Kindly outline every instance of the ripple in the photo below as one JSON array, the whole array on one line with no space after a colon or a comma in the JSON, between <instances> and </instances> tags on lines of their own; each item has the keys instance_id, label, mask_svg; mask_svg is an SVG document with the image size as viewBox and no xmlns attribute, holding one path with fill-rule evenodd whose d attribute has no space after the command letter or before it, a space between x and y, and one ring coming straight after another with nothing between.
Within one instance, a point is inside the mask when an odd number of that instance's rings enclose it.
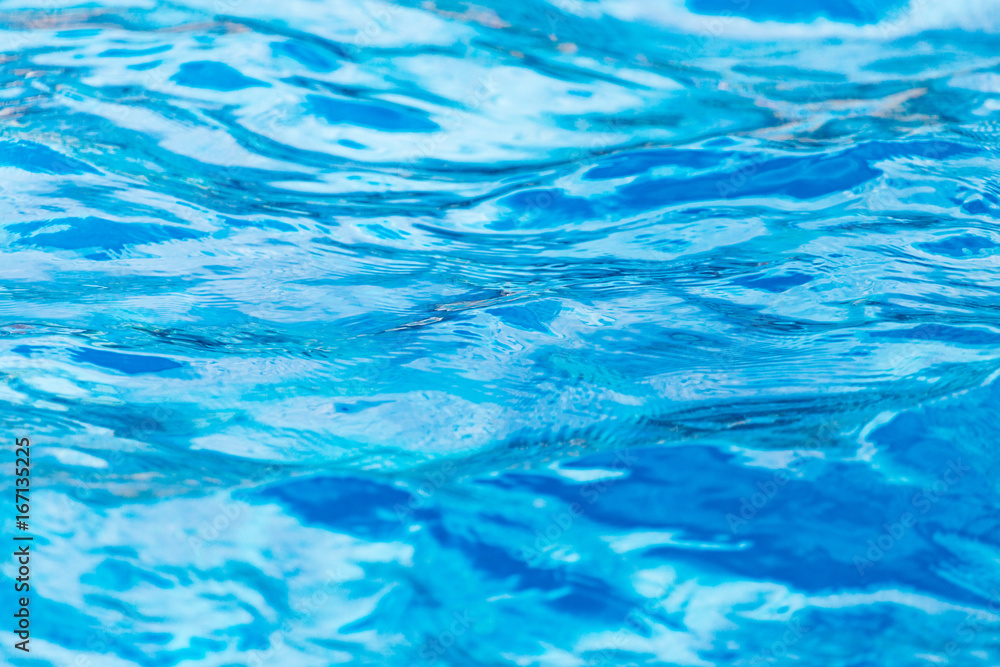
<instances>
[{"instance_id":1,"label":"ripple","mask_svg":"<svg viewBox=\"0 0 1000 667\"><path fill-rule=\"evenodd\" d=\"M154 5L129 0L111 5L6 5L0 17L0 250L0 399L4 426L36 447L37 579L32 651L39 664L520 664L994 664L997 660L996 404L1000 366L998 306L998 14L987 0L948 4L838 0L726 2L719 0L339 3L196 0Z\"/></svg>"}]
</instances>

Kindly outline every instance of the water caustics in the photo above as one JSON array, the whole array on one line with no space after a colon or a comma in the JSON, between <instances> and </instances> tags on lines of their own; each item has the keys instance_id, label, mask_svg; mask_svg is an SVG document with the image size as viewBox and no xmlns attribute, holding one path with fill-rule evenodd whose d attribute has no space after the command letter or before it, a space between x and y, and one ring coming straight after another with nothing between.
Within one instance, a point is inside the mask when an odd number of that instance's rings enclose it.
<instances>
[{"instance_id":1,"label":"water caustics","mask_svg":"<svg viewBox=\"0 0 1000 667\"><path fill-rule=\"evenodd\" d=\"M997 483L1000 371L1000 14L994 2L699 0L573 0L353 2L222 0L72 2L0 5L0 245L0 398L5 431L32 438L36 542L31 665L243 665L851 665L1000 665L1000 495ZM7 661L25 660L4 640ZM4 560L5 591L15 570Z\"/></svg>"}]
</instances>

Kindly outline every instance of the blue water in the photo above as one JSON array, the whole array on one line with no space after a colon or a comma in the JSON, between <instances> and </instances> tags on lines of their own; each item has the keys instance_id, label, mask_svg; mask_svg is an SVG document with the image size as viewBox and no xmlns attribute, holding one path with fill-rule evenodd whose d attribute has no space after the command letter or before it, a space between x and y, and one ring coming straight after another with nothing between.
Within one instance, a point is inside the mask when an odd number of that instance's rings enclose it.
<instances>
[{"instance_id":1,"label":"blue water","mask_svg":"<svg viewBox=\"0 0 1000 667\"><path fill-rule=\"evenodd\" d=\"M581 667L587 665L1000 665L1000 177L1000 8L989 0L942 3L850 0L575 0L348 2L235 0L14 2L0 4L0 375L0 414L10 449L3 471L5 538L14 530L13 436L32 440L32 652L16 651L8 620L0 653L6 664L93 667L324 665ZM14 560L0 561L2 617L14 613Z\"/></svg>"}]
</instances>

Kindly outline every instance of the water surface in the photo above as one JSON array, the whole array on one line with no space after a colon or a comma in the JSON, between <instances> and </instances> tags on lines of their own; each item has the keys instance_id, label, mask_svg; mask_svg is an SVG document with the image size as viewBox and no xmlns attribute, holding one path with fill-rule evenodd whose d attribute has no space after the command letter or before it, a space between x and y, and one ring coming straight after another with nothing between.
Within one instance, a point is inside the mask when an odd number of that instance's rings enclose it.
<instances>
[{"instance_id":1,"label":"water surface","mask_svg":"<svg viewBox=\"0 0 1000 667\"><path fill-rule=\"evenodd\" d=\"M379 3L226 1L123 2L5 3L0 9L0 248L0 411L5 429L34 443L32 654L2 648L11 664L92 666L375 665L1000 665L997 408L1000 397L1000 181L1000 24L994 3L811 2L585 0Z\"/></svg>"}]
</instances>

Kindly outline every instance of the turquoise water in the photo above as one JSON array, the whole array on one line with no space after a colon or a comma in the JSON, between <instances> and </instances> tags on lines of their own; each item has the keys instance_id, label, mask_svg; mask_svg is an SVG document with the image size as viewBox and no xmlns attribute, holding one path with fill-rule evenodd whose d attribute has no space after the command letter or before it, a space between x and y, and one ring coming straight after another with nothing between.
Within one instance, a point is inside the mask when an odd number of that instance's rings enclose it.
<instances>
[{"instance_id":1,"label":"turquoise water","mask_svg":"<svg viewBox=\"0 0 1000 667\"><path fill-rule=\"evenodd\" d=\"M11 450L2 481L13 505L14 435L31 439L31 654L17 650L8 622L0 652L7 664L88 667L158 666L493 665L984 665L1000 665L1000 491L997 481L1000 389L1000 12L994 2L702 0L588 0L370 3L240 0L33 3L0 4L0 245L0 413ZM14 613L16 562L2 560L2 614ZM10 504L2 515L7 536L17 532Z\"/></svg>"}]
</instances>

